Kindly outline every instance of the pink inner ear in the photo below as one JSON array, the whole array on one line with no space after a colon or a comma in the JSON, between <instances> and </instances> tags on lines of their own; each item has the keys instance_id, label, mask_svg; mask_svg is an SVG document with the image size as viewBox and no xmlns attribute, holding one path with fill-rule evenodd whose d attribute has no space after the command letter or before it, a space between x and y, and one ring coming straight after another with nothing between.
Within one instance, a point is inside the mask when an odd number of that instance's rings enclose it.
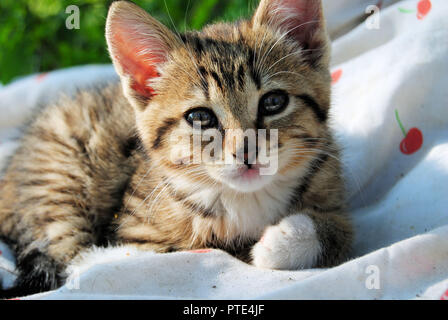
<instances>
[{"instance_id":1,"label":"pink inner ear","mask_svg":"<svg viewBox=\"0 0 448 320\"><path fill-rule=\"evenodd\" d=\"M131 88L145 98L150 98L154 95L154 91L148 84L148 80L152 79L159 76L157 69L157 65L167 60L159 54L151 53L151 46L159 46L156 50L160 50L160 45L157 41L151 41L151 38L144 38L140 35L136 35L137 31L130 28L126 28L122 29L118 28L118 30L114 30L113 37L114 46L113 51L114 57L120 65L124 73L132 78Z\"/></svg>"},{"instance_id":2,"label":"pink inner ear","mask_svg":"<svg viewBox=\"0 0 448 320\"><path fill-rule=\"evenodd\" d=\"M271 1L273 7L275 8L284 7L292 9L296 12L302 12L306 10L310 5L308 3L313 1L318 2L317 0L307 1L309 0L279 0L275 1Z\"/></svg>"},{"instance_id":3,"label":"pink inner ear","mask_svg":"<svg viewBox=\"0 0 448 320\"><path fill-rule=\"evenodd\" d=\"M283 30L289 31L289 35L305 45L312 45L308 42L311 40L312 36L321 26L321 22L320 1L314 0L275 0L270 3L270 9L274 16L274 23Z\"/></svg>"}]
</instances>

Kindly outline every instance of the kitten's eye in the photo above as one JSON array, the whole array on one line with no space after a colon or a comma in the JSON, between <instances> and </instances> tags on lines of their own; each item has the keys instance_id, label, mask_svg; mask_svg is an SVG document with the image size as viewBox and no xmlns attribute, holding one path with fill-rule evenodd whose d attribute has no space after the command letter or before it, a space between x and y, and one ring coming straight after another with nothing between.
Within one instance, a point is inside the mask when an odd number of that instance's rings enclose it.
<instances>
[{"instance_id":1,"label":"kitten's eye","mask_svg":"<svg viewBox=\"0 0 448 320\"><path fill-rule=\"evenodd\" d=\"M277 90L279 91L273 91L266 94L261 98L259 105L259 112L263 115L267 116L274 115L280 113L285 110L289 103L289 97L287 93L283 91Z\"/></svg>"},{"instance_id":2,"label":"kitten's eye","mask_svg":"<svg viewBox=\"0 0 448 320\"><path fill-rule=\"evenodd\" d=\"M200 123L202 128L205 129L209 128L216 127L218 123L218 121L214 113L210 110L206 108L199 108L189 111L185 114L185 118L192 127L194 123Z\"/></svg>"}]
</instances>

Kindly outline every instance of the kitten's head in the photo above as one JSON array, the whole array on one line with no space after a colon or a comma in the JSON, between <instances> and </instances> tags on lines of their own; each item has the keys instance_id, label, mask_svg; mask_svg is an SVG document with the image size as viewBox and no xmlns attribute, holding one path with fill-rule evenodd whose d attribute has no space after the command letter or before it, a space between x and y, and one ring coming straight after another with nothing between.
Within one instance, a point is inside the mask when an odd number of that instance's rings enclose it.
<instances>
[{"instance_id":1,"label":"kitten's head","mask_svg":"<svg viewBox=\"0 0 448 320\"><path fill-rule=\"evenodd\" d=\"M297 177L317 154L317 145L328 137L327 116L330 103L329 42L323 17L321 0L262 0L251 20L234 23L220 23L208 26L199 32L191 32L181 35L171 31L140 8L129 2L114 2L109 11L106 33L110 54L116 69L120 76L126 97L135 108L138 130L151 158L169 175L176 175L200 184L228 187L243 192L251 192L267 187L272 183Z\"/></svg>"}]
</instances>

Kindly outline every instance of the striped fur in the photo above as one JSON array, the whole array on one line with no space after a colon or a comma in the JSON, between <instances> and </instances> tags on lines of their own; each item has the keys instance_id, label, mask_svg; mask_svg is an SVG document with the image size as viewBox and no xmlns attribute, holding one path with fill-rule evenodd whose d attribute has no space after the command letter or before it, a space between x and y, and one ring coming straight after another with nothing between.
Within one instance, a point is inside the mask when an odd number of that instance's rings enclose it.
<instances>
[{"instance_id":1,"label":"striped fur","mask_svg":"<svg viewBox=\"0 0 448 320\"><path fill-rule=\"evenodd\" d=\"M26 131L20 147L12 158L0 187L0 235L15 249L20 274L16 288L4 295L17 295L55 288L62 284L67 266L80 252L94 245L127 244L159 252L206 248L220 248L247 262L277 268L332 266L347 259L351 242L351 226L345 215L345 202L338 150L328 129L328 112L330 105L329 47L320 6L314 7L318 1L292 0L263 0L252 20L211 25L202 30L177 36L130 2L114 2L109 12L107 35L112 58L122 82L103 89L80 92L75 99L67 98L42 110ZM279 169L275 175L262 178L250 191L228 181L226 165L213 164L205 158L201 164L192 164L184 159L169 159L174 147L183 147L183 143L170 140L174 132L180 132L190 140L193 131L185 120L185 112L198 106L212 109L219 120L218 131L225 134L225 129L279 129ZM156 35L151 41L167 41L161 47L166 50L163 62L157 63L149 74L153 77L141 85L133 68L123 64L114 24L133 20L133 32ZM313 6L321 23L313 30L309 43L301 44L285 32L283 19L278 22L264 10L295 4ZM265 117L258 110L260 97L276 88L288 92L290 101L284 113ZM305 252L303 256L287 259L277 254L295 255L280 248L274 252L267 247L279 244ZM224 135L223 148L233 152L240 146L230 143ZM263 234L265 239L279 239L272 243L259 241ZM150 51L142 51L141 56L147 57Z\"/></svg>"}]
</instances>

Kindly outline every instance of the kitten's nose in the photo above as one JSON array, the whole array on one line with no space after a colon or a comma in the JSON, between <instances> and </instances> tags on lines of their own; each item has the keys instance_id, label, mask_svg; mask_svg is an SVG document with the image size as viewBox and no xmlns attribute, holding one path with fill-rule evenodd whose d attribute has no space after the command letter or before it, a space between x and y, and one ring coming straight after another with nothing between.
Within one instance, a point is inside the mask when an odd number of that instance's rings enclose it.
<instances>
[{"instance_id":1,"label":"kitten's nose","mask_svg":"<svg viewBox=\"0 0 448 320\"><path fill-rule=\"evenodd\" d=\"M242 160L243 163L250 168L251 168L253 164L255 164L257 156L257 152L240 152L242 153L233 154L234 158L240 161ZM243 156L243 159L238 159L239 154ZM245 149L244 151L246 151Z\"/></svg>"},{"instance_id":2,"label":"kitten's nose","mask_svg":"<svg viewBox=\"0 0 448 320\"><path fill-rule=\"evenodd\" d=\"M249 139L245 137L244 140L244 144L240 145L236 150L236 153L233 153L234 158L237 160L237 163L243 163L251 169L252 165L256 163L256 160L258 156L258 146L256 141L253 145L249 140Z\"/></svg>"}]
</instances>

